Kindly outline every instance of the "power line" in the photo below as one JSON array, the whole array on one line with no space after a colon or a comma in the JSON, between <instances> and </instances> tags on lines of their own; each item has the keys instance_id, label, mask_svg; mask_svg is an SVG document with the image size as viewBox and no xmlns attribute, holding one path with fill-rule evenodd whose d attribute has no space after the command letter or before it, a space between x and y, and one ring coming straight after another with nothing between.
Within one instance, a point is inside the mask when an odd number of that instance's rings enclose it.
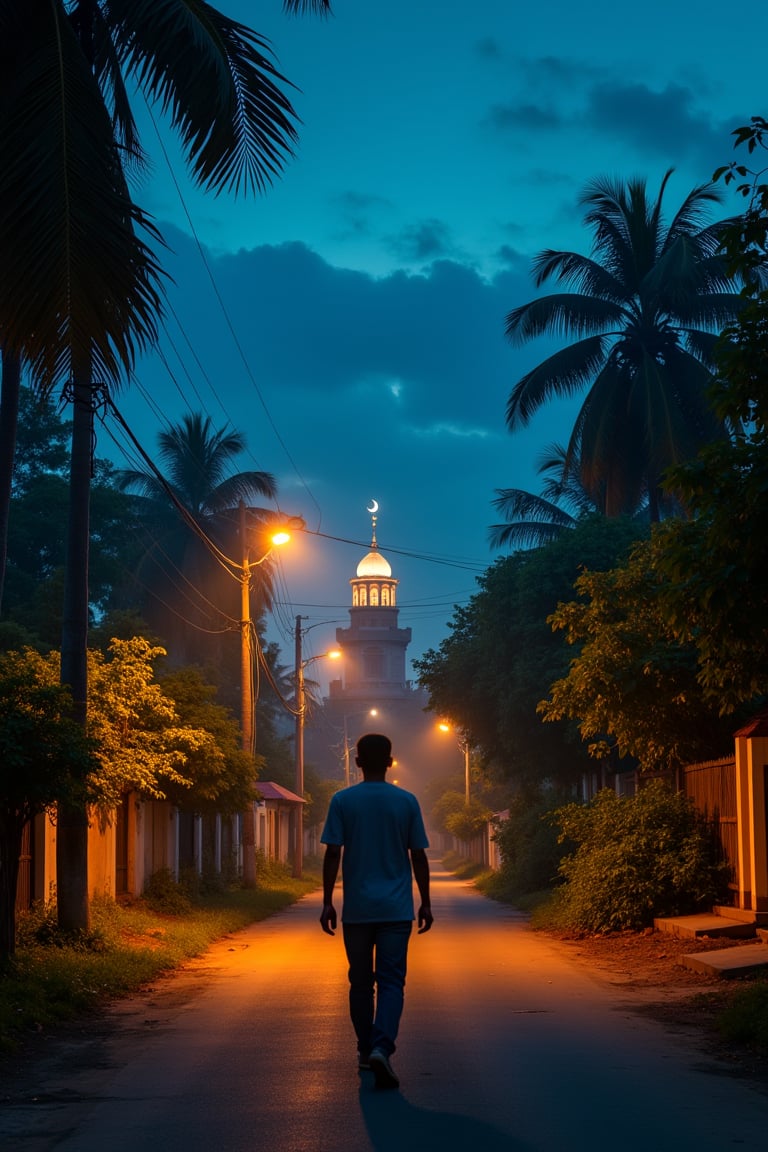
<instances>
[{"instance_id":1,"label":"power line","mask_svg":"<svg viewBox=\"0 0 768 1152\"><path fill-rule=\"evenodd\" d=\"M149 104L145 101L145 105L167 167L199 254L232 340L251 384L261 405L270 427L300 483L317 510L319 518L322 519L322 512L319 504L299 469L275 423L258 383L255 378L221 294L181 190L180 186ZM225 412L227 412L217 393L213 391L217 400Z\"/></svg>"}]
</instances>

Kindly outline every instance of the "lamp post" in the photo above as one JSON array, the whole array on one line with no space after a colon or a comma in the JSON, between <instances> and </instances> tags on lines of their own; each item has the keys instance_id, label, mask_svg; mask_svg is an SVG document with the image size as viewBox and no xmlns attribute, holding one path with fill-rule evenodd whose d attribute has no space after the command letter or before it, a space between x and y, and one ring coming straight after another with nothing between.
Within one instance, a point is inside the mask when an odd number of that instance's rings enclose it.
<instances>
[{"instance_id":1,"label":"lamp post","mask_svg":"<svg viewBox=\"0 0 768 1152\"><path fill-rule=\"evenodd\" d=\"M370 709L343 715L344 744L344 764L345 786L349 787L351 782L350 761L350 750L347 721L352 718L359 715L377 716L378 712L376 708Z\"/></svg>"},{"instance_id":2,"label":"lamp post","mask_svg":"<svg viewBox=\"0 0 768 1152\"><path fill-rule=\"evenodd\" d=\"M240 623L241 647L241 750L251 757L255 754L255 703L253 685L253 652L250 607L251 573L253 568L265 563L275 547L290 541L290 533L282 529L272 533L268 550L256 561L251 561L247 540L246 507L242 499L239 504L239 530L241 550L241 562L237 566L241 589L241 618ZM245 888L254 888L256 884L255 837L255 813L252 800L241 815L242 825L243 883Z\"/></svg>"},{"instance_id":3,"label":"lamp post","mask_svg":"<svg viewBox=\"0 0 768 1152\"><path fill-rule=\"evenodd\" d=\"M465 788L465 805L469 807L470 799L470 745L467 733L460 729L454 729L451 725L446 722L441 722L437 725L440 732L457 732L459 737L458 742L458 746L463 755Z\"/></svg>"},{"instance_id":4,"label":"lamp post","mask_svg":"<svg viewBox=\"0 0 768 1152\"><path fill-rule=\"evenodd\" d=\"M306 709L306 701L304 669L316 660L325 658L338 659L342 653L336 649L302 660L302 642L301 615L297 615L295 622L295 675L296 697L295 738L295 793L303 800L304 786L304 732ZM300 879L303 871L303 812L297 804L294 841L293 876Z\"/></svg>"}]
</instances>

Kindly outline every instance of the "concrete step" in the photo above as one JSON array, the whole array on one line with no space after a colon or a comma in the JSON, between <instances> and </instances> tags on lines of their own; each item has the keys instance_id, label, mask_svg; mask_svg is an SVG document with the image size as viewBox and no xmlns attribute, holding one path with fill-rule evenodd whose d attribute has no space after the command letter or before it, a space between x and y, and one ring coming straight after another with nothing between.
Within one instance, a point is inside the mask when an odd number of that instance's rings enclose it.
<instances>
[{"instance_id":1,"label":"concrete step","mask_svg":"<svg viewBox=\"0 0 768 1152\"><path fill-rule=\"evenodd\" d=\"M762 971L768 972L768 946L760 940L750 944L708 952L701 952L682 956L683 965L693 970L727 979Z\"/></svg>"},{"instance_id":2,"label":"concrete step","mask_svg":"<svg viewBox=\"0 0 768 1152\"><path fill-rule=\"evenodd\" d=\"M716 905L710 910L716 915L725 917L726 919L737 920L754 924L759 921L759 914L750 909L741 909L728 905Z\"/></svg>"},{"instance_id":3,"label":"concrete step","mask_svg":"<svg viewBox=\"0 0 768 1152\"><path fill-rule=\"evenodd\" d=\"M755 936L756 931L754 919L750 921L709 913L666 918L655 918L654 923L655 930L680 937L698 938L707 936L716 937L750 938Z\"/></svg>"}]
</instances>

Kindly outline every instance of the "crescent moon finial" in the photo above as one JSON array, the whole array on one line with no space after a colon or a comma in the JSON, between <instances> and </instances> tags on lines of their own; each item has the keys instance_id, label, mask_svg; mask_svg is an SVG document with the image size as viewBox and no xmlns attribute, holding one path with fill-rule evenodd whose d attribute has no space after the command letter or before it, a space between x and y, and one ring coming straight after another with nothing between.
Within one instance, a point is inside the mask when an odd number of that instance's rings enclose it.
<instances>
[{"instance_id":1,"label":"crescent moon finial","mask_svg":"<svg viewBox=\"0 0 768 1152\"><path fill-rule=\"evenodd\" d=\"M377 547L376 534L377 513L379 509L379 503L374 499L372 499L371 506L365 509L371 514L372 528L372 539L371 546L373 550Z\"/></svg>"}]
</instances>

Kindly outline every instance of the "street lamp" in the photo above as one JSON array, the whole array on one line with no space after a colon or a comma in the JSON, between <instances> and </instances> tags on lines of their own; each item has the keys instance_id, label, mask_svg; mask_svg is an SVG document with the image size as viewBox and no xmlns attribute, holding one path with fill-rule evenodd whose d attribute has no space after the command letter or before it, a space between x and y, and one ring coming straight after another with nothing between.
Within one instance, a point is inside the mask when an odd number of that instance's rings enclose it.
<instances>
[{"instance_id":1,"label":"street lamp","mask_svg":"<svg viewBox=\"0 0 768 1152\"><path fill-rule=\"evenodd\" d=\"M296 697L295 738L295 793L303 800L304 788L304 732L306 708L304 669L316 660L326 658L339 659L342 653L336 649L302 660L302 641L301 616L297 614L295 624L295 675ZM301 878L303 869L303 814L298 804L295 825L293 873L294 878Z\"/></svg>"},{"instance_id":2,"label":"street lamp","mask_svg":"<svg viewBox=\"0 0 768 1152\"><path fill-rule=\"evenodd\" d=\"M379 714L376 708L365 710L343 715L344 745L344 762L345 786L349 787L351 782L350 761L350 748L347 721L357 716L364 715L375 717Z\"/></svg>"},{"instance_id":3,"label":"street lamp","mask_svg":"<svg viewBox=\"0 0 768 1152\"><path fill-rule=\"evenodd\" d=\"M284 527L275 525L275 529L269 538L269 549L257 560L251 562L247 536L246 507L242 499L239 504L239 530L241 550L241 561L239 565L231 565L237 569L241 587L241 748L249 756L255 755L255 702L253 684L253 653L250 605L251 578L252 568L261 566L271 555L274 549L290 541L290 532ZM256 884L255 834L256 820L253 802L249 802L241 817L242 822L243 882L245 888L254 888ZM291 518L291 523L298 527L301 522L299 518Z\"/></svg>"},{"instance_id":4,"label":"street lamp","mask_svg":"<svg viewBox=\"0 0 768 1152\"><path fill-rule=\"evenodd\" d=\"M461 729L456 729L445 721L438 723L438 730L445 733L454 732L459 735L458 746L463 755L464 765L465 789L465 804L469 807L470 799L470 744L467 734Z\"/></svg>"}]
</instances>

